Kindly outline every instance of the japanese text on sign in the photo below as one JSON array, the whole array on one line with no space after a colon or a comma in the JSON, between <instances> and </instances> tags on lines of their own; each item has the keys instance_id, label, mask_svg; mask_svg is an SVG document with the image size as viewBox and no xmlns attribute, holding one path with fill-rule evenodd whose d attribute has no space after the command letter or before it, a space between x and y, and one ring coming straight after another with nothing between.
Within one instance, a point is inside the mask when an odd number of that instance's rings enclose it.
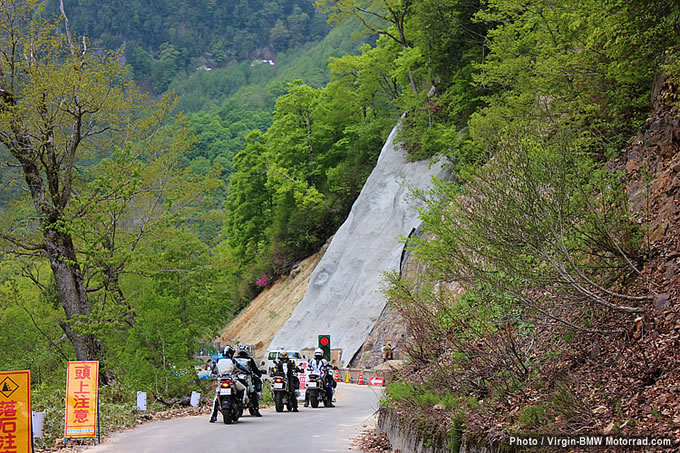
<instances>
[{"instance_id":1,"label":"japanese text on sign","mask_svg":"<svg viewBox=\"0 0 680 453\"><path fill-rule=\"evenodd\" d=\"M30 371L0 372L0 453L27 453L31 451L31 434L30 379Z\"/></svg>"},{"instance_id":2,"label":"japanese text on sign","mask_svg":"<svg viewBox=\"0 0 680 453\"><path fill-rule=\"evenodd\" d=\"M97 406L98 384L98 362L68 362L66 408L65 437L95 437L97 433Z\"/></svg>"}]
</instances>

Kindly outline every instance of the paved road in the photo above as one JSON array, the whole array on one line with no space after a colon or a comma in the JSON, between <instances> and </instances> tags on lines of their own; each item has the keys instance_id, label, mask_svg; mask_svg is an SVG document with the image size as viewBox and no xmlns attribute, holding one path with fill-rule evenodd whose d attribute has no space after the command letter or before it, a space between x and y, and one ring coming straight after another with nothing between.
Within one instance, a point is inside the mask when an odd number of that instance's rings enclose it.
<instances>
[{"instance_id":1,"label":"paved road","mask_svg":"<svg viewBox=\"0 0 680 453\"><path fill-rule=\"evenodd\" d=\"M278 413L272 408L262 410L263 417L258 419L245 414L236 425L225 425L219 421L213 424L208 423L209 416L186 417L149 423L132 430L114 434L97 447L87 448L87 452L126 453L163 453L222 452L243 451L249 453L287 453L346 452L350 448L351 440L359 434L364 423L376 412L382 389L378 388L339 383L337 390L336 408L304 408L300 403L300 413Z\"/></svg>"}]
</instances>

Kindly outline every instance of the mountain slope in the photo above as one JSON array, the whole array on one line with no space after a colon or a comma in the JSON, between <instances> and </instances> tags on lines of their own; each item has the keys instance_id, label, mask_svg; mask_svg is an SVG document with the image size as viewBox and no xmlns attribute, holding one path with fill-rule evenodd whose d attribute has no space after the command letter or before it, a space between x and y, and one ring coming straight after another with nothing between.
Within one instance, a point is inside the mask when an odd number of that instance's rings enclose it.
<instances>
[{"instance_id":1,"label":"mountain slope","mask_svg":"<svg viewBox=\"0 0 680 453\"><path fill-rule=\"evenodd\" d=\"M255 345L255 357L264 356L267 347L279 330L289 318L291 314L304 295L313 271L327 249L328 243L319 252L297 264L290 276L280 279L270 287L261 292L227 327L221 335L222 342L232 344L238 342Z\"/></svg>"},{"instance_id":2,"label":"mountain slope","mask_svg":"<svg viewBox=\"0 0 680 453\"><path fill-rule=\"evenodd\" d=\"M445 178L447 174L441 163L433 163L429 161L407 162L406 152L394 142L399 129L396 125L382 149L376 166L366 182L349 215L334 237L326 253L311 277L311 282L303 299L293 312L290 318L270 343L272 348L302 348L315 346L318 334L331 334L333 348L342 348L342 361L349 362L363 344L385 306L385 300L378 291L385 271L398 270L403 248L397 236L407 236L420 222L417 213L418 203L409 197L410 187L425 189L431 185L433 176Z\"/></svg>"}]
</instances>

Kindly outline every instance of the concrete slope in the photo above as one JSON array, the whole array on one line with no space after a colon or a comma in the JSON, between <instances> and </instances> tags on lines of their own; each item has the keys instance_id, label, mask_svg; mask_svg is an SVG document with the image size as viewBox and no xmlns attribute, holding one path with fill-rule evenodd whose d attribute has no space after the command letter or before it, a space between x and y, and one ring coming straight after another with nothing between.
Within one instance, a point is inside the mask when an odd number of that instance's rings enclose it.
<instances>
[{"instance_id":1,"label":"concrete slope","mask_svg":"<svg viewBox=\"0 0 680 453\"><path fill-rule=\"evenodd\" d=\"M262 291L227 327L221 335L222 345L239 343L253 344L255 349L255 357L259 358L265 355L266 349L279 329L283 326L304 295L313 271L327 248L328 243L319 252L296 265L291 275L277 281L273 286Z\"/></svg>"},{"instance_id":2,"label":"concrete slope","mask_svg":"<svg viewBox=\"0 0 680 453\"><path fill-rule=\"evenodd\" d=\"M431 185L433 176L446 177L447 173L440 164L433 164L429 161L407 162L405 153L394 141L398 130L395 126L384 146L375 168L367 180L347 219L337 232L323 257L312 274L306 293L288 320L273 339L270 347L297 348L314 347L320 334L331 334L331 348L342 348L342 361L347 363L363 344L386 304L379 290L383 272L398 269L403 246L398 240L399 236L406 236L420 224L416 210L418 203L409 196L409 185L419 188L426 188Z\"/></svg>"}]
</instances>

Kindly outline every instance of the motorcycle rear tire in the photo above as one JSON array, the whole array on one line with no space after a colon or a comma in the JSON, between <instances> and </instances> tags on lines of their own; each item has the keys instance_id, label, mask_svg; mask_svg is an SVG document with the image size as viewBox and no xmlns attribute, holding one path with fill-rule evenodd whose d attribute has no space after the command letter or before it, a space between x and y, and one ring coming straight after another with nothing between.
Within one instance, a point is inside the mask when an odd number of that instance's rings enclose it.
<instances>
[{"instance_id":1,"label":"motorcycle rear tire","mask_svg":"<svg viewBox=\"0 0 680 453\"><path fill-rule=\"evenodd\" d=\"M319 405L318 395L310 395L310 401L311 405L313 408L317 408Z\"/></svg>"},{"instance_id":2,"label":"motorcycle rear tire","mask_svg":"<svg viewBox=\"0 0 680 453\"><path fill-rule=\"evenodd\" d=\"M231 411L224 410L223 412L222 410L222 415L224 424L232 424Z\"/></svg>"},{"instance_id":3,"label":"motorcycle rear tire","mask_svg":"<svg viewBox=\"0 0 680 453\"><path fill-rule=\"evenodd\" d=\"M284 407L283 400L283 396L282 392L276 392L275 397L275 406L276 412L283 412Z\"/></svg>"}]
</instances>

